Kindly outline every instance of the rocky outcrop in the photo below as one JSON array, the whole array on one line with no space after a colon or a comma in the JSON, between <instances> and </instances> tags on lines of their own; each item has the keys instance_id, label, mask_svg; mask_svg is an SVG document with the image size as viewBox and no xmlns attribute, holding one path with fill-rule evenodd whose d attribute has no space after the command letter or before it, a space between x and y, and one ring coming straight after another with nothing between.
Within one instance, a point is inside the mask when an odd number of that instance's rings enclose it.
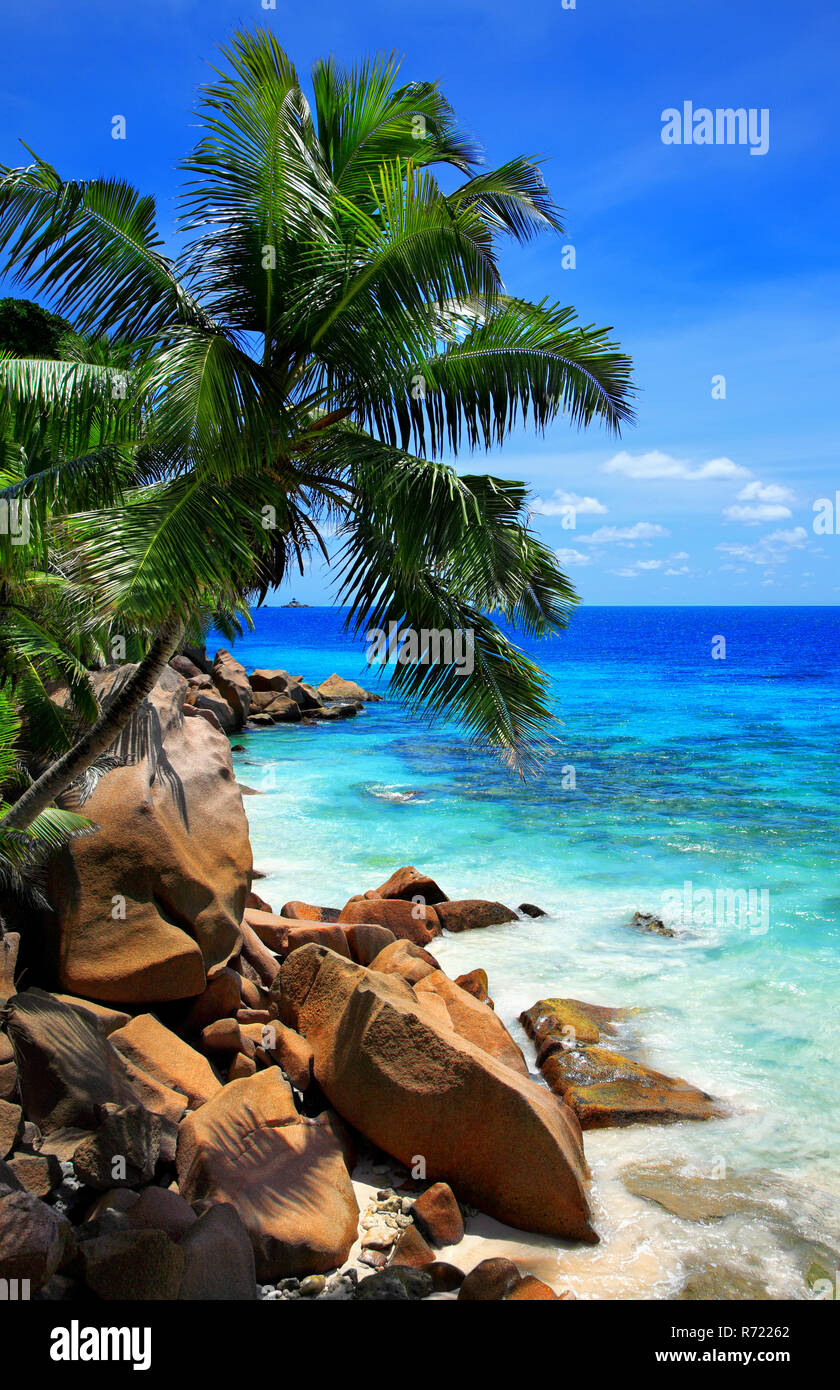
<instances>
[{"instance_id":1,"label":"rocky outcrop","mask_svg":"<svg viewBox=\"0 0 840 1390\"><path fill-rule=\"evenodd\" d=\"M629 1059L620 1052L600 1046L601 1034L616 1035L618 1021L627 1016L626 1011L591 1005L572 999L545 999L519 1016L525 1030L535 1041L538 1065L550 1089L575 1111L583 1130L640 1123L665 1123L687 1120L706 1120L726 1113L711 1096L682 1079L668 1076Z\"/></svg>"},{"instance_id":2,"label":"rocky outcrop","mask_svg":"<svg viewBox=\"0 0 840 1390\"><path fill-rule=\"evenodd\" d=\"M284 693L290 684L299 684L303 676L293 676L287 671L280 669L271 670L265 669L257 669L250 673L249 681L253 692L273 691L275 693Z\"/></svg>"},{"instance_id":3,"label":"rocky outcrop","mask_svg":"<svg viewBox=\"0 0 840 1390\"><path fill-rule=\"evenodd\" d=\"M191 1202L203 1198L234 1205L249 1234L254 1251L257 1279L272 1279L333 1269L344 1261L357 1234L358 1206L341 1149L329 1128L298 1115L290 1087L276 1067L248 1079L229 1083L220 1094L184 1120L179 1133L177 1163L180 1192Z\"/></svg>"},{"instance_id":4,"label":"rocky outcrop","mask_svg":"<svg viewBox=\"0 0 840 1390\"><path fill-rule=\"evenodd\" d=\"M30 990L12 997L7 1007L6 1026L17 1063L20 1092L25 1115L46 1134L69 1128L94 1132L101 1123L101 1107L109 1103L118 1107L142 1106L169 1120L180 1119L186 1106L186 1097L159 1083L124 1059L86 1016L40 991Z\"/></svg>"},{"instance_id":5,"label":"rocky outcrop","mask_svg":"<svg viewBox=\"0 0 840 1390\"><path fill-rule=\"evenodd\" d=\"M97 826L96 834L77 838L53 861L46 886L54 911L30 923L39 939L38 961L27 958L30 974L67 992L104 1001L149 1003L198 995L209 975L239 949L239 932L252 862L247 823L233 771L228 740L203 720L183 718L186 682L168 667L115 750L136 759L130 766L116 767L104 776L82 809ZM91 676L100 698L111 689L119 672L113 670Z\"/></svg>"},{"instance_id":6,"label":"rocky outcrop","mask_svg":"<svg viewBox=\"0 0 840 1390\"><path fill-rule=\"evenodd\" d=\"M313 1048L315 1078L336 1110L370 1140L409 1166L422 1156L428 1177L449 1182L456 1193L496 1218L522 1229L594 1241L585 1191L587 1174L577 1122L569 1110L541 1087L437 1021L407 982L354 964L322 948L308 945L289 956L275 985L275 1005L282 1020L304 1035Z\"/></svg>"},{"instance_id":7,"label":"rocky outcrop","mask_svg":"<svg viewBox=\"0 0 840 1390\"><path fill-rule=\"evenodd\" d=\"M366 702L377 702L382 700L382 696L365 690L354 681L343 678L334 672L317 687L317 694L323 700L346 700Z\"/></svg>"}]
</instances>

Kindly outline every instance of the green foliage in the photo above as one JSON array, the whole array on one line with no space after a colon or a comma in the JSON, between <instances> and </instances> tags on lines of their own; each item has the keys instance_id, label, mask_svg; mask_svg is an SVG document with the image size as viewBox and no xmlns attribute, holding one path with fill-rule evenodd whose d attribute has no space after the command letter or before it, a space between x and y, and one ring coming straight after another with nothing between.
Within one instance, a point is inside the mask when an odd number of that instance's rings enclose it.
<instances>
[{"instance_id":1,"label":"green foliage","mask_svg":"<svg viewBox=\"0 0 840 1390\"><path fill-rule=\"evenodd\" d=\"M337 578L349 623L474 630L476 666L468 676L443 667L397 666L392 681L411 706L459 715L469 732L521 769L530 764L550 724L544 676L499 627L500 618L535 636L560 632L577 598L553 555L531 531L525 487L486 475L459 476L450 460L465 450L497 448L519 423L542 431L561 415L579 427L600 424L615 434L632 417L631 363L604 329L580 325L569 306L513 298L503 289L501 244L563 229L537 160L522 156L488 170L435 82L402 82L395 57L376 57L348 71L331 59L314 66L310 102L288 57L270 33L237 34L222 54L223 65L199 94L197 145L185 159L180 224L185 249L175 262L164 254L153 201L116 178L67 182L44 159L0 172L0 248L11 274L72 321L78 337L62 361L0 360L0 485L31 508L31 542L23 558L0 540L0 562L19 585L21 564L61 577L90 599L84 642L106 652L108 633L149 634L177 613L193 632L211 615L230 625L247 620L247 605L338 534ZM28 646L39 672L60 665L58 654L31 636Z\"/></svg>"},{"instance_id":2,"label":"green foliage","mask_svg":"<svg viewBox=\"0 0 840 1390\"><path fill-rule=\"evenodd\" d=\"M44 309L41 305L32 301L7 297L0 300L0 352L7 352L20 357L58 358L62 353L63 345L73 336L71 326L65 319Z\"/></svg>"}]
</instances>

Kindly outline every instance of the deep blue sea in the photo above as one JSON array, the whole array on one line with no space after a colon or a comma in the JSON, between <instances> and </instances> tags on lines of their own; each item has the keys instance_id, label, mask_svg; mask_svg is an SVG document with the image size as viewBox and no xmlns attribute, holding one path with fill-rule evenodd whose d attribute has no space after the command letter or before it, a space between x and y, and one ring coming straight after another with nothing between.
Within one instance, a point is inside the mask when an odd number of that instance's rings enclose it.
<instances>
[{"instance_id":1,"label":"deep blue sea","mask_svg":"<svg viewBox=\"0 0 840 1390\"><path fill-rule=\"evenodd\" d=\"M265 793L245 798L257 866L269 875L258 889L277 908L293 897L337 906L407 862L431 872L451 897L476 896L539 904L550 917L445 939L434 948L447 971L486 967L497 1010L521 1039L515 1017L540 996L563 995L641 1010L632 1020L634 1054L725 1099L733 1114L713 1123L599 1132L585 1136L606 1241L599 1254L569 1254L563 1272L608 1296L661 1296L698 1237L663 1214L652 1246L650 1205L622 1199L616 1175L626 1161L681 1160L702 1173L767 1168L840 1193L840 836L840 608L638 608L581 608L566 633L550 642L522 643L551 676L557 743L537 778L522 783L490 757L476 753L454 725L427 725L389 699L347 722L245 733L235 764L240 781ZM333 671L388 694L364 659L364 642L344 634L340 609L262 609L254 613L255 630L233 645L245 667L284 667L316 684ZM785 1250L765 1247L757 1251L764 1281L779 1296L802 1296ZM708 1234L714 1258L743 1259L753 1237L723 1222ZM635 910L657 913L680 932L674 939L647 935L628 926Z\"/></svg>"}]
</instances>

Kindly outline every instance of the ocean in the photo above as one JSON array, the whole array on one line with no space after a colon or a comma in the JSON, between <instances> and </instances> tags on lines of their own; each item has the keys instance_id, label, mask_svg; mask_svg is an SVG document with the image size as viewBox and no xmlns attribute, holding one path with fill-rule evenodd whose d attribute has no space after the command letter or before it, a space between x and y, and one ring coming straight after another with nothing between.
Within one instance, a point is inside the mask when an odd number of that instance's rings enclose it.
<instances>
[{"instance_id":1,"label":"ocean","mask_svg":"<svg viewBox=\"0 0 840 1390\"><path fill-rule=\"evenodd\" d=\"M291 897L337 906L409 862L429 872L450 895L539 904L548 917L436 940L433 950L449 974L484 966L497 1010L534 1062L516 1016L542 996L565 996L637 1010L627 1024L631 1054L724 1100L731 1114L712 1122L589 1132L585 1137L601 1246L579 1250L557 1244L547 1253L580 1298L676 1297L690 1275L699 1287L763 1288L766 1297L807 1298L803 1267L814 1231L833 1249L840 1239L834 1224L840 1205L840 1011L837 1007L840 960L840 777L840 610L832 608L581 608L553 642L521 642L550 675L557 741L538 777L523 783L492 758L476 752L452 723L430 725L388 699L345 722L237 734L236 775L262 796L245 796L256 866L268 875L258 886L277 911ZM316 684L333 671L388 694L364 659L364 641L343 633L341 610L264 608L254 613L255 629L232 647L245 667L284 667ZM803 1201L780 1195L775 1208L697 1224L627 1192L620 1173L639 1162L709 1179L771 1169L802 1193ZM628 925L635 911L654 912L679 932L673 938L648 935Z\"/></svg>"}]
</instances>

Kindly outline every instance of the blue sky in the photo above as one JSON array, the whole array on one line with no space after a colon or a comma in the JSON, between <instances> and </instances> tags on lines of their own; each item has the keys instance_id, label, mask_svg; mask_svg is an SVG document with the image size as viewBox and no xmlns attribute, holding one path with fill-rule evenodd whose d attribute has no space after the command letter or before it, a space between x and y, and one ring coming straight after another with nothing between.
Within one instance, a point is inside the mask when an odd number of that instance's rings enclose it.
<instances>
[{"instance_id":1,"label":"blue sky","mask_svg":"<svg viewBox=\"0 0 840 1390\"><path fill-rule=\"evenodd\" d=\"M462 467L527 479L537 498L535 524L560 555L584 600L591 603L837 603L840 598L840 534L814 534L814 502L840 490L837 423L840 280L836 253L840 190L837 174L837 85L840 21L836 0L703 0L577 0L572 10L555 0L360 0L262 6L261 0L144 0L141 6L111 0L45 0L2 17L0 159L9 165L28 162L20 137L68 178L117 172L157 198L162 233L171 238L178 181L175 164L195 139L189 112L217 45L239 27L270 26L303 72L328 51L348 64L375 50L399 50L407 78L441 78L462 123L481 140L491 164L521 153L542 155L554 199L566 209L568 234L506 251L502 267L510 290L575 305L583 322L610 326L636 363L639 420L618 440L557 425L543 438L518 433L503 451L464 460ZM769 110L769 150L754 156L747 145L664 145L662 112L690 101L696 107ZM308 603L329 601L329 578L317 567L287 590ZM125 116L126 140L111 139L112 117ZM574 245L576 268L564 270L564 247ZM713 397L713 378L725 377L725 399Z\"/></svg>"}]
</instances>

